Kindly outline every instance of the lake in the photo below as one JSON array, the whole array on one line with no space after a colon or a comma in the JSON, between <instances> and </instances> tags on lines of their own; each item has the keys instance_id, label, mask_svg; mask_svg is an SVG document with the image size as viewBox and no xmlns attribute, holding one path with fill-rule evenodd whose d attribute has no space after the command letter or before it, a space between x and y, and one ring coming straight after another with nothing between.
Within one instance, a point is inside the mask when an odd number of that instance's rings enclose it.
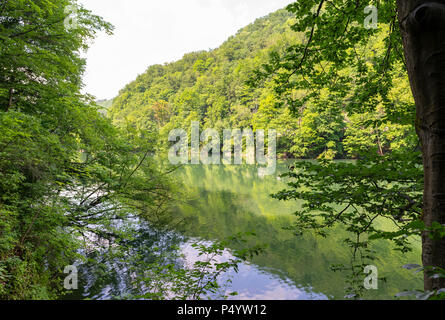
<instances>
[{"instance_id":1,"label":"lake","mask_svg":"<svg viewBox=\"0 0 445 320\"><path fill-rule=\"evenodd\" d=\"M267 246L265 252L240 265L238 273L231 272L224 277L231 277L232 283L229 290L239 292L233 299L344 299L348 277L344 272L335 272L331 270L331 265L350 264L352 254L343 242L347 234L339 228L332 230L326 239L307 233L302 236L297 236L284 228L291 225L294 218L292 213L300 207L298 202L283 202L273 199L269 195L286 188L286 180L279 178L279 174L285 172L290 161L279 162L276 175L258 177L256 166L226 166L222 165L196 166L184 166L175 173L181 193L181 199L173 207L172 220L182 221L177 227L175 232L160 232L139 223L139 232L142 236L133 244L139 254L149 254L152 247L161 243L174 243L189 262L193 262L197 255L191 244L197 241L213 241L222 240L239 232L253 232L257 235L250 240L250 244L260 243ZM421 276L402 268L407 263L420 263L420 241L414 238L415 248L413 253L403 254L394 250L390 244L384 241L378 241L374 248L377 252L378 259L372 263L378 268L378 276L387 279L378 281L378 290L366 290L363 299L393 299L396 293L407 290L419 289L423 287ZM131 280L131 273L124 264L119 263L117 259L98 254L91 258L105 262L106 267L93 267L86 264L80 266L80 290L67 298L81 298L102 299L121 298L132 291Z\"/></svg>"}]
</instances>

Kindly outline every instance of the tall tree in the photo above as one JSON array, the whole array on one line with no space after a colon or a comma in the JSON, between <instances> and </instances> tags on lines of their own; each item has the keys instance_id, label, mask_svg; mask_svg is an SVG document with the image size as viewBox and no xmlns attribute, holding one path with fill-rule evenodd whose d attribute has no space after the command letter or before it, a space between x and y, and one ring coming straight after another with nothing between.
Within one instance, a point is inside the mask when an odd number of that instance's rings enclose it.
<instances>
[{"instance_id":1,"label":"tall tree","mask_svg":"<svg viewBox=\"0 0 445 320\"><path fill-rule=\"evenodd\" d=\"M72 264L79 258L76 252L81 244L79 239L88 234L114 241L124 235L113 227L113 221L122 220L137 213L148 218L148 213L156 212L160 218L168 189L163 176L148 155L154 151L154 133L148 132L142 133L132 129L116 129L89 97L80 93L85 62L80 53L99 30L111 32L112 26L70 0L0 0L0 8L0 299L49 299L58 297L63 285L64 267ZM70 10L77 11L77 24L71 27L66 24Z\"/></svg>"},{"instance_id":2,"label":"tall tree","mask_svg":"<svg viewBox=\"0 0 445 320\"><path fill-rule=\"evenodd\" d=\"M423 220L428 228L435 222L445 226L445 93L444 89L445 85L445 0L432 1L406 0L398 0L397 5L406 61L407 69L416 106L416 128L421 144L423 157L424 175ZM431 239L428 231L424 231L422 237L423 252L422 257L424 266L428 266L445 268L445 238L439 239ZM425 290L433 290L445 287L445 278L439 277L430 277L425 273Z\"/></svg>"}]
</instances>

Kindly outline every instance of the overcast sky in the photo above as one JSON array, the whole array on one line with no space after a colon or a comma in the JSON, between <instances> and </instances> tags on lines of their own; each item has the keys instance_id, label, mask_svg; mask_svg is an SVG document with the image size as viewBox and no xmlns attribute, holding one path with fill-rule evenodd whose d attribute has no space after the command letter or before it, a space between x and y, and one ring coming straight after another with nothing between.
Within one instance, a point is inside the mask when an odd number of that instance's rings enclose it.
<instances>
[{"instance_id":1,"label":"overcast sky","mask_svg":"<svg viewBox=\"0 0 445 320\"><path fill-rule=\"evenodd\" d=\"M221 45L226 39L237 31L255 20L285 6L295 0L78 0L86 8L103 17L115 26L114 35L110 36L101 33L91 47L87 54L87 71L84 78L86 87L84 91L93 95L99 99L109 99L115 97L124 86L146 70L148 66L155 64L175 61L179 59L186 53L193 51L213 49Z\"/></svg>"}]
</instances>

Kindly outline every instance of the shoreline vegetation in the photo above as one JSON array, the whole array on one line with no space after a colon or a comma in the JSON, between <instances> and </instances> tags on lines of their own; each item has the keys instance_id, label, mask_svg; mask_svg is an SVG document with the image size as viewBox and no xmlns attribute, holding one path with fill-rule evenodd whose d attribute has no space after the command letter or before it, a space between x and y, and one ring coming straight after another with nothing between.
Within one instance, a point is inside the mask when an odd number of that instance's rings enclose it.
<instances>
[{"instance_id":1,"label":"shoreline vegetation","mask_svg":"<svg viewBox=\"0 0 445 320\"><path fill-rule=\"evenodd\" d=\"M394 1L381 3L375 28L363 27L364 2L353 0L339 1L340 10L328 0L301 0L259 19L240 30L216 49L187 53L179 61L151 66L121 90L115 99L94 101L94 97L81 94L86 63L82 53L100 31L111 35L115 27L73 0L9 0L0 2L0 300L54 300L66 295L66 270L76 271L74 263L85 262L85 272L95 275L82 281L92 281L98 291L117 281L119 287L107 297L119 299L171 299L229 298L236 295L223 290L231 281L223 276L235 273L250 262L264 268L277 268L298 287L317 288L316 294L343 299L413 298L439 299L445 296L440 289L445 273L439 255L432 257L423 249L423 268L417 241L421 237L424 247L440 245L445 235L445 227L432 214L438 213L425 205L423 195L430 196L424 178L425 149L416 132L429 126L419 127L412 87L403 55L405 30L398 27ZM180 129L189 142L196 135L191 124L213 131L222 146L227 128L247 128L256 139L269 130L275 133L261 143L256 155L265 159L265 148L276 152L281 174L260 177L254 173L255 167L176 166L167 160L174 141L169 140L170 132ZM203 257L187 264L179 249L180 241L169 236L172 230L204 240L191 246ZM86 254L82 250L93 234L99 248ZM365 283L370 276L380 289L369 290ZM233 254L228 261L220 261L229 247ZM121 270L129 271L131 280L118 276ZM432 171L437 189L443 179ZM67 16L67 8L75 9L76 17ZM197 148L208 139L198 135ZM423 285L412 271L424 275ZM237 146L249 144L242 137ZM132 218L142 222L131 226ZM370 275L362 271L378 269ZM434 76L442 73L427 69ZM424 264L434 260L438 265Z\"/></svg>"}]
</instances>

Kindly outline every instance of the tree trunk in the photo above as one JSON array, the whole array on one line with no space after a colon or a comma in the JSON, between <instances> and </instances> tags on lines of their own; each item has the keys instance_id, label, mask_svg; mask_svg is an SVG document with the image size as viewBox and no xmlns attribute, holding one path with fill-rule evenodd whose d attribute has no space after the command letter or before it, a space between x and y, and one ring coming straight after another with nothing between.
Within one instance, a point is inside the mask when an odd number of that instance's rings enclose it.
<instances>
[{"instance_id":1,"label":"tree trunk","mask_svg":"<svg viewBox=\"0 0 445 320\"><path fill-rule=\"evenodd\" d=\"M408 72L416 106L416 129L421 143L423 156L425 185L424 186L424 195L423 220L428 228L435 221L445 225L445 0L430 1L412 0L397 0L399 18ZM425 267L432 266L445 268L445 239L437 240L430 239L427 232L422 233L422 260ZM445 287L445 279L433 279L425 273L425 290L434 290Z\"/></svg>"},{"instance_id":2,"label":"tree trunk","mask_svg":"<svg viewBox=\"0 0 445 320\"><path fill-rule=\"evenodd\" d=\"M13 97L14 89L11 88L9 91L9 97L8 104L6 110L6 112L10 110L9 109L12 107L13 101Z\"/></svg>"}]
</instances>

